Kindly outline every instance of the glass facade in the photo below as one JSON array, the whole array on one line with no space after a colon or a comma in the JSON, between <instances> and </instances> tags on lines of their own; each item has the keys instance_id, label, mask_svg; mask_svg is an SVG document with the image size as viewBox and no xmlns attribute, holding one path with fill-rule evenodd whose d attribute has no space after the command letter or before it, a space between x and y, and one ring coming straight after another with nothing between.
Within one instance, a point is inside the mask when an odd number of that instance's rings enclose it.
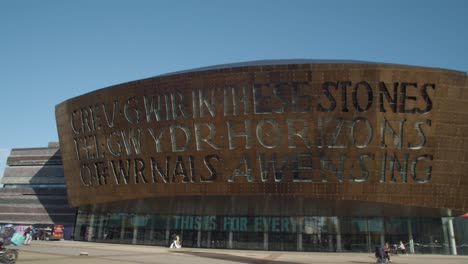
<instances>
[{"instance_id":1,"label":"glass facade","mask_svg":"<svg viewBox=\"0 0 468 264\"><path fill-rule=\"evenodd\" d=\"M449 218L441 217L406 217L310 216L258 216L214 215L169 215L110 212L106 213L80 209L78 213L74 234L74 240L118 243L169 246L172 233L180 235L184 247L244 249L293 251L328 252L372 252L376 242L387 242L393 245L398 245L401 240L406 244L407 253L434 254L451 254L448 223ZM467 254L462 235L457 242L458 254ZM455 233L466 232L467 221L459 220L456 225L457 229Z\"/></svg>"}]
</instances>

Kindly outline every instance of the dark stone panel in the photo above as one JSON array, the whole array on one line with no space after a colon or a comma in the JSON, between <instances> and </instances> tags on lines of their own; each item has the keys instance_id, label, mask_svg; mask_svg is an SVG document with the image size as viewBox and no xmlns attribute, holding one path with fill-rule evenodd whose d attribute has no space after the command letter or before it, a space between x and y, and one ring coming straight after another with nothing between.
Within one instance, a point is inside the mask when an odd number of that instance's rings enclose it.
<instances>
[{"instance_id":1,"label":"dark stone panel","mask_svg":"<svg viewBox=\"0 0 468 264\"><path fill-rule=\"evenodd\" d=\"M53 198L55 196L61 197L66 196L67 192L65 188L48 187L36 188L24 187L22 188L4 188L0 189L0 196L5 195L11 195L9 196L17 195L21 196L22 195L44 195L45 197L49 197Z\"/></svg>"},{"instance_id":2,"label":"dark stone panel","mask_svg":"<svg viewBox=\"0 0 468 264\"><path fill-rule=\"evenodd\" d=\"M54 214L61 213L65 213L74 214L76 210L66 207L62 207L40 206L30 206L33 204L27 204L25 205L21 204L21 206L14 206L10 205L6 206L4 204L0 204L0 212L5 213L22 213L37 214L41 213L42 214L47 213L52 215Z\"/></svg>"},{"instance_id":3,"label":"dark stone panel","mask_svg":"<svg viewBox=\"0 0 468 264\"><path fill-rule=\"evenodd\" d=\"M11 153L7 159L7 166L17 166L40 165L62 165L59 149L54 147L55 148L30 148L12 149Z\"/></svg>"},{"instance_id":4,"label":"dark stone panel","mask_svg":"<svg viewBox=\"0 0 468 264\"><path fill-rule=\"evenodd\" d=\"M45 207L49 205L62 205L67 204L67 200L66 197L55 199L50 198L46 199L25 199L13 197L9 198L1 197L0 204L5 204L14 205L18 204L24 205L33 204L38 205L42 205Z\"/></svg>"},{"instance_id":5,"label":"dark stone panel","mask_svg":"<svg viewBox=\"0 0 468 264\"><path fill-rule=\"evenodd\" d=\"M4 223L27 224L56 224L73 225L75 216L74 214L66 215L56 215L44 214L40 215L32 214L22 214L20 215L16 214L4 215L0 214L0 222Z\"/></svg>"},{"instance_id":6,"label":"dark stone panel","mask_svg":"<svg viewBox=\"0 0 468 264\"><path fill-rule=\"evenodd\" d=\"M9 185L53 185L51 184L60 185L65 185L65 181L64 178L60 177L20 177L16 176L14 177L3 177L2 180L2 184Z\"/></svg>"},{"instance_id":7,"label":"dark stone panel","mask_svg":"<svg viewBox=\"0 0 468 264\"><path fill-rule=\"evenodd\" d=\"M12 177L10 178L21 177L42 178L45 180L48 178L54 179L55 178L64 178L64 172L62 166L52 166L30 167L17 167L7 167L4 173L4 177Z\"/></svg>"},{"instance_id":8,"label":"dark stone panel","mask_svg":"<svg viewBox=\"0 0 468 264\"><path fill-rule=\"evenodd\" d=\"M48 157L29 157L22 156L18 157L9 157L7 160L7 165L10 166L33 166L52 165L62 165L62 161L60 156L52 157L48 159Z\"/></svg>"}]
</instances>

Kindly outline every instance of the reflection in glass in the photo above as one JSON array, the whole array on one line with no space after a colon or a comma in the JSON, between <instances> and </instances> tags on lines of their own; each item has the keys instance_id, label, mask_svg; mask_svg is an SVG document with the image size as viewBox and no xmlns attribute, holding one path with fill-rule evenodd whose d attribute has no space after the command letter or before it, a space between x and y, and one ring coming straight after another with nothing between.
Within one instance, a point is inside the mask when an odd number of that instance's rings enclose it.
<instances>
[{"instance_id":1,"label":"reflection in glass","mask_svg":"<svg viewBox=\"0 0 468 264\"><path fill-rule=\"evenodd\" d=\"M406 245L409 253L434 254L449 254L449 248L446 228L440 218L400 217L338 217L304 216L281 217L267 216L242 216L198 215L173 216L152 214L104 213L95 213L85 210L79 210L74 233L74 240L165 246L170 244L170 234L175 233L180 235L184 247L219 248L296 251L327 252L372 252L376 243L383 241L393 245L403 241Z\"/></svg>"}]
</instances>

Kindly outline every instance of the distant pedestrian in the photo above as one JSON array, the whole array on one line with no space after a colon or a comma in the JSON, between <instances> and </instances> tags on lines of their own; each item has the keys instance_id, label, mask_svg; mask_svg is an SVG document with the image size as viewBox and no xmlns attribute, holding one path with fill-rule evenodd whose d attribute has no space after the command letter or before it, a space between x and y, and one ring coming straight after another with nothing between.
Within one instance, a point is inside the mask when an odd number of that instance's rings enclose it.
<instances>
[{"instance_id":1,"label":"distant pedestrian","mask_svg":"<svg viewBox=\"0 0 468 264\"><path fill-rule=\"evenodd\" d=\"M22 243L25 245L30 245L30 244L32 240L33 232L33 228L31 225L27 227L24 232L23 235L25 238L24 242Z\"/></svg>"},{"instance_id":2,"label":"distant pedestrian","mask_svg":"<svg viewBox=\"0 0 468 264\"><path fill-rule=\"evenodd\" d=\"M179 235L176 235L176 245L175 243L176 248L181 248L181 241Z\"/></svg>"},{"instance_id":3,"label":"distant pedestrian","mask_svg":"<svg viewBox=\"0 0 468 264\"><path fill-rule=\"evenodd\" d=\"M175 233L172 233L171 238L172 242L170 246L170 248L175 248L176 246L177 241L177 237Z\"/></svg>"},{"instance_id":4,"label":"distant pedestrian","mask_svg":"<svg viewBox=\"0 0 468 264\"><path fill-rule=\"evenodd\" d=\"M406 248L403 242L401 240L400 243L399 247L401 251L402 254L408 254L406 252Z\"/></svg>"},{"instance_id":5,"label":"distant pedestrian","mask_svg":"<svg viewBox=\"0 0 468 264\"><path fill-rule=\"evenodd\" d=\"M44 231L41 227L41 229L38 229L37 234L37 240L44 240Z\"/></svg>"},{"instance_id":6,"label":"distant pedestrian","mask_svg":"<svg viewBox=\"0 0 468 264\"><path fill-rule=\"evenodd\" d=\"M374 252L377 259L377 263L382 264L380 263L385 263L385 253L384 246L379 242L377 242Z\"/></svg>"},{"instance_id":7,"label":"distant pedestrian","mask_svg":"<svg viewBox=\"0 0 468 264\"><path fill-rule=\"evenodd\" d=\"M389 262L392 262L390 258L390 249L391 251L389 243L385 243L384 250L385 254L385 258L388 259Z\"/></svg>"},{"instance_id":8,"label":"distant pedestrian","mask_svg":"<svg viewBox=\"0 0 468 264\"><path fill-rule=\"evenodd\" d=\"M170 246L170 248L181 248L181 244L179 235L178 235L174 233L173 233L171 237L172 238L172 242Z\"/></svg>"},{"instance_id":9,"label":"distant pedestrian","mask_svg":"<svg viewBox=\"0 0 468 264\"><path fill-rule=\"evenodd\" d=\"M394 255L398 255L398 248L397 244L393 244L392 249L392 254Z\"/></svg>"}]
</instances>

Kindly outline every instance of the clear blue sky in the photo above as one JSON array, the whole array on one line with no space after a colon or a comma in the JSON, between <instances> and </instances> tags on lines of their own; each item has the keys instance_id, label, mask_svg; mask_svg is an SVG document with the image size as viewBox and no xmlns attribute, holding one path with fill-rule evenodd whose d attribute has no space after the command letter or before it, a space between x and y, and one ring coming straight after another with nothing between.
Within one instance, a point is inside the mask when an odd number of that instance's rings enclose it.
<instances>
[{"instance_id":1,"label":"clear blue sky","mask_svg":"<svg viewBox=\"0 0 468 264\"><path fill-rule=\"evenodd\" d=\"M176 71L218 64L265 59L347 59L438 67L468 71L468 1L443 0L437 1L310 1L287 0L180 1L82 0L78 1L46 0L37 1L3 0L0 4L0 83L1 91L0 118L0 176L3 172L4 156L11 148L47 146L48 141L58 141L54 112L55 105L70 98L107 86Z\"/></svg>"}]
</instances>

